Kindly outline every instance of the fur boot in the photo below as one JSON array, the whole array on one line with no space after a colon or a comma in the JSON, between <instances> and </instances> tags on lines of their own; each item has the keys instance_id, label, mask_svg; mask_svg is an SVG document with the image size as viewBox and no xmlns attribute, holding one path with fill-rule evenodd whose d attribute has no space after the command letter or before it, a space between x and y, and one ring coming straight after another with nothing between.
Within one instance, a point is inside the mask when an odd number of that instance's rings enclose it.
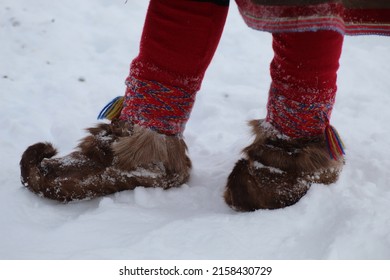
<instances>
[{"instance_id":1,"label":"fur boot","mask_svg":"<svg viewBox=\"0 0 390 280\"><path fill-rule=\"evenodd\" d=\"M162 135L148 129L122 121L116 119L109 124L101 124L93 128L88 129L89 135L80 142L77 150L64 157L54 157L58 151L49 143L38 143L29 147L23 154L20 162L22 183L33 192L41 196L64 202L87 199L106 195L120 191L133 189L138 186L151 187L161 187L165 189L179 186L188 181L191 167L191 162L186 154L187 148L184 140L178 137Z\"/></svg>"},{"instance_id":2,"label":"fur boot","mask_svg":"<svg viewBox=\"0 0 390 280\"><path fill-rule=\"evenodd\" d=\"M244 149L245 157L237 162L228 179L224 195L225 200L229 206L238 211L253 211L257 209L274 209L281 208L295 204L306 194L312 183L329 184L334 183L338 178L344 163L344 158L340 156L337 160L331 159L327 146L325 136L320 136L308 139L289 139L283 135L279 135L277 131L267 123L261 120L255 120L250 123L256 138L253 143Z\"/></svg>"}]
</instances>

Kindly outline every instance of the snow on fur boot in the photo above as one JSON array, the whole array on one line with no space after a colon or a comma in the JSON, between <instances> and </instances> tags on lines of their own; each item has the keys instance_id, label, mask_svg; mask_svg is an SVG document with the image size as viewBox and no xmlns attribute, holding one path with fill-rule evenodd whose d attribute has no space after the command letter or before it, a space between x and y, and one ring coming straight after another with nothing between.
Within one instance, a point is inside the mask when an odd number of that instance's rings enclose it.
<instances>
[{"instance_id":1,"label":"snow on fur boot","mask_svg":"<svg viewBox=\"0 0 390 280\"><path fill-rule=\"evenodd\" d=\"M279 134L269 123L262 120L255 120L250 122L255 138L254 142L243 150L245 157L237 162L233 170L229 176L224 195L226 203L235 210L242 211L253 211L259 209L275 209L293 205L303 197L313 183L328 184L336 182L344 164L344 157L332 158L329 153L326 135L309 138L292 139Z\"/></svg>"},{"instance_id":2,"label":"snow on fur boot","mask_svg":"<svg viewBox=\"0 0 390 280\"><path fill-rule=\"evenodd\" d=\"M88 129L89 133L79 144L77 150L64 157L55 157L57 152L50 143L38 143L31 146L23 153L20 163L22 183L31 191L41 196L63 202L88 199L106 195L125 190L131 190L138 186L151 187L160 187L166 189L179 186L188 181L191 166L191 162L186 154L187 148L183 139L176 136L167 136L131 123L115 119L109 124L103 123Z\"/></svg>"}]
</instances>

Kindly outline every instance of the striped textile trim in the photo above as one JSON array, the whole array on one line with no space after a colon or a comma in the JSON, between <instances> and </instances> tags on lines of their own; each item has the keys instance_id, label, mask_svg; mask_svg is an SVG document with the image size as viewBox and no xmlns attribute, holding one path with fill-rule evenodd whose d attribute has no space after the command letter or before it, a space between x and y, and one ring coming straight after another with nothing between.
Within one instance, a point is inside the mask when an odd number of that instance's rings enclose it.
<instances>
[{"instance_id":1,"label":"striped textile trim","mask_svg":"<svg viewBox=\"0 0 390 280\"><path fill-rule=\"evenodd\" d=\"M240 13L248 26L255 29L273 33L288 32L298 32L324 30L333 30L345 35L385 35L390 36L390 9L376 10L371 10L357 9L351 10L345 9L341 4L322 4L302 7L266 6L255 5L251 1L237 0Z\"/></svg>"}]
</instances>

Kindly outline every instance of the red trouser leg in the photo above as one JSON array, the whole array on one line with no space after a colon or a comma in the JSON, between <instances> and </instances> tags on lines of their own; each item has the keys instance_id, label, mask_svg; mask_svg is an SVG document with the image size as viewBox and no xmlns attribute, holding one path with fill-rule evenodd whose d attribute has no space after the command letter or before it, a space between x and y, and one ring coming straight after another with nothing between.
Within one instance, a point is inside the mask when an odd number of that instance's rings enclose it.
<instances>
[{"instance_id":1,"label":"red trouser leg","mask_svg":"<svg viewBox=\"0 0 390 280\"><path fill-rule=\"evenodd\" d=\"M267 121L283 134L293 138L305 138L323 134L328 124L335 99L337 74L344 36L334 31L318 31L316 32L288 33L273 34L273 41L274 57L271 64L271 73L272 81L267 108Z\"/></svg>"},{"instance_id":2,"label":"red trouser leg","mask_svg":"<svg viewBox=\"0 0 390 280\"><path fill-rule=\"evenodd\" d=\"M141 40L139 56L132 61L129 78L126 79L127 87L124 105L120 118L151 129L167 135L177 135L182 133L191 111L195 98L195 94L199 90L204 75L218 45L226 19L228 8L227 1L151 0L149 6Z\"/></svg>"}]
</instances>

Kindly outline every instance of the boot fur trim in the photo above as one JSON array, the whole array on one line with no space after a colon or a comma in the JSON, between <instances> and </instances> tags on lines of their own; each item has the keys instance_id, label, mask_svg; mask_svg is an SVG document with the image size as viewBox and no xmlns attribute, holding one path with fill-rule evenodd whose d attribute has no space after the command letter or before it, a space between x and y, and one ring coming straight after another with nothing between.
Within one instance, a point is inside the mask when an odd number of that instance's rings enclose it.
<instances>
[{"instance_id":1,"label":"boot fur trim","mask_svg":"<svg viewBox=\"0 0 390 280\"><path fill-rule=\"evenodd\" d=\"M284 171L297 173L306 172L317 172L321 170L332 169L338 170L344 165L344 158L340 157L339 159L335 160L330 157L326 142L325 136L321 135L311 138L292 139L280 136L272 126L262 120L254 120L250 122L255 139L251 145L244 149L244 153L250 158L255 159L262 164L280 169Z\"/></svg>"},{"instance_id":2,"label":"boot fur trim","mask_svg":"<svg viewBox=\"0 0 390 280\"><path fill-rule=\"evenodd\" d=\"M171 172L183 173L187 170L190 163L186 155L187 147L183 139L175 136L167 136L137 125L135 125L131 137L122 137L111 146L117 159L116 165L121 169L126 170L133 170L138 167L145 167L152 163L161 163Z\"/></svg>"}]
</instances>

